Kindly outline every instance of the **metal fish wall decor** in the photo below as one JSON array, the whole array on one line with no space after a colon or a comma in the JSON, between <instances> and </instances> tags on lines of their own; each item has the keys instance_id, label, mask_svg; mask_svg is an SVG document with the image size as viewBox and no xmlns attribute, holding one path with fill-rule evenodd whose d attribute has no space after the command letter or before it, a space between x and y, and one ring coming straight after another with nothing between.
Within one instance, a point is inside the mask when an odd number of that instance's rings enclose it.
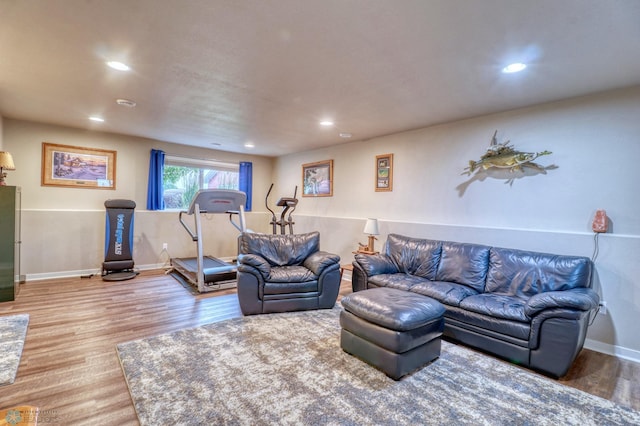
<instances>
[{"instance_id":1,"label":"metal fish wall decor","mask_svg":"<svg viewBox=\"0 0 640 426\"><path fill-rule=\"evenodd\" d=\"M548 155L553 153L547 150L535 153L518 151L507 141L503 143L498 143L496 138L497 129L492 138L490 145L487 149L486 153L480 157L478 161L469 160L469 166L465 168L463 174L470 175L477 170L487 170L492 168L501 169L506 169L511 172L518 171L522 171L524 167L529 167L537 169L544 172L545 168L533 162L537 157Z\"/></svg>"}]
</instances>

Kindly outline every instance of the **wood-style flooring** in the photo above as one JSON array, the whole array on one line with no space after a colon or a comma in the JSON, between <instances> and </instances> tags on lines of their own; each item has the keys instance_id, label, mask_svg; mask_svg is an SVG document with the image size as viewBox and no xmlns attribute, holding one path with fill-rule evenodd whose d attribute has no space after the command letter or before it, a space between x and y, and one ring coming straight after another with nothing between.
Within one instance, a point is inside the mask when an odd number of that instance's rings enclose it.
<instances>
[{"instance_id":1,"label":"wood-style flooring","mask_svg":"<svg viewBox=\"0 0 640 426\"><path fill-rule=\"evenodd\" d=\"M197 295L161 271L146 271L133 280L120 282L103 282L100 277L47 280L22 284L16 301L0 303L0 315L30 313L30 323L15 384L0 387L0 410L21 405L40 407L39 425L137 425L138 421L116 353L115 344L240 316L241 314L234 289ZM569 373L560 382L640 411L640 364L584 349ZM341 296L350 292L350 282L342 281Z\"/></svg>"}]
</instances>

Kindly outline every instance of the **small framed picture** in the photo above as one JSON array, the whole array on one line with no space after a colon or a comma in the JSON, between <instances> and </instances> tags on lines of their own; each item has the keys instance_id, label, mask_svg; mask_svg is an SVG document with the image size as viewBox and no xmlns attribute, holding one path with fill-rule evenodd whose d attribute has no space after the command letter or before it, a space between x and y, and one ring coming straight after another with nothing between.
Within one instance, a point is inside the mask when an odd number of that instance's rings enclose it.
<instances>
[{"instance_id":1,"label":"small framed picture","mask_svg":"<svg viewBox=\"0 0 640 426\"><path fill-rule=\"evenodd\" d=\"M376 156L376 178L375 191L392 191L393 187L393 154L385 154Z\"/></svg>"},{"instance_id":2,"label":"small framed picture","mask_svg":"<svg viewBox=\"0 0 640 426\"><path fill-rule=\"evenodd\" d=\"M329 197L333 195L333 160L327 160L318 162L305 164L302 165L303 197Z\"/></svg>"},{"instance_id":3,"label":"small framed picture","mask_svg":"<svg viewBox=\"0 0 640 426\"><path fill-rule=\"evenodd\" d=\"M106 189L114 190L116 183L116 151L110 150L72 146L43 142L42 147L42 162L41 185L77 188Z\"/></svg>"}]
</instances>

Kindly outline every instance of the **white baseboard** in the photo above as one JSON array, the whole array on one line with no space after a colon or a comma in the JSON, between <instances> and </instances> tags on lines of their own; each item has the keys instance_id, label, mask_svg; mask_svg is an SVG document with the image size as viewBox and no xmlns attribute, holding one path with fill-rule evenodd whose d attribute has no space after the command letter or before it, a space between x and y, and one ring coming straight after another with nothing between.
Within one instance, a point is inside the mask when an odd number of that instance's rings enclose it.
<instances>
[{"instance_id":1,"label":"white baseboard","mask_svg":"<svg viewBox=\"0 0 640 426\"><path fill-rule=\"evenodd\" d=\"M84 270L61 271L46 273L26 274L26 281L38 281L52 279L67 278L83 276L92 275L100 275L101 271L100 269L86 269Z\"/></svg>"},{"instance_id":2,"label":"white baseboard","mask_svg":"<svg viewBox=\"0 0 640 426\"><path fill-rule=\"evenodd\" d=\"M101 275L101 269L97 268L95 269L74 270L66 271L61 271L46 273L27 274L25 277L27 281L38 281L51 279L68 278L85 276L90 275ZM167 262L163 263L140 265L135 264L134 269L140 271L168 269L171 269L170 263ZM235 257L228 257L219 259L228 262L235 262Z\"/></svg>"},{"instance_id":3,"label":"white baseboard","mask_svg":"<svg viewBox=\"0 0 640 426\"><path fill-rule=\"evenodd\" d=\"M585 339L584 347L591 350L603 353L631 361L635 362L640 363L640 351L635 350L615 345L612 345L589 339Z\"/></svg>"},{"instance_id":4,"label":"white baseboard","mask_svg":"<svg viewBox=\"0 0 640 426\"><path fill-rule=\"evenodd\" d=\"M68 271L61 271L46 273L27 274L25 277L27 281L39 281L43 280L65 278L80 277L90 275L101 275L101 268L97 268L95 269L74 270ZM157 264L139 265L135 265L134 269L141 271L161 269L167 268L169 264L163 263L159 263Z\"/></svg>"}]
</instances>

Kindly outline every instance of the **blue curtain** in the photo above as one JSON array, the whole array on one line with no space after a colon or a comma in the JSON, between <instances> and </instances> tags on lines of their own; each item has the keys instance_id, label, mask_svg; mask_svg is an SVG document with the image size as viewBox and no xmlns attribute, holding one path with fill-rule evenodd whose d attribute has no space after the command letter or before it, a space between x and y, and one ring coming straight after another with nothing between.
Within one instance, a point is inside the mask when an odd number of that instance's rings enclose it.
<instances>
[{"instance_id":1,"label":"blue curtain","mask_svg":"<svg viewBox=\"0 0 640 426\"><path fill-rule=\"evenodd\" d=\"M163 179L164 161L165 155L164 151L152 149L150 156L149 174L148 183L147 206L147 210L164 210L163 189Z\"/></svg>"},{"instance_id":2,"label":"blue curtain","mask_svg":"<svg viewBox=\"0 0 640 426\"><path fill-rule=\"evenodd\" d=\"M246 193L247 197L245 207L245 211L251 211L252 205L252 162L239 162L239 190Z\"/></svg>"}]
</instances>

